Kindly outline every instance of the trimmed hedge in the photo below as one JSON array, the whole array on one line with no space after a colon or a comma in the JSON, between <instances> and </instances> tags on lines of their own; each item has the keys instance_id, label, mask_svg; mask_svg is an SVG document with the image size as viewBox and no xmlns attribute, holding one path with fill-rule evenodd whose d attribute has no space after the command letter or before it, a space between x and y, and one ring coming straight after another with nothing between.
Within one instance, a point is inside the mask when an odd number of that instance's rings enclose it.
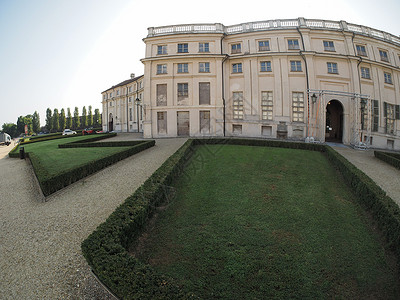
<instances>
[{"instance_id":1,"label":"trimmed hedge","mask_svg":"<svg viewBox=\"0 0 400 300\"><path fill-rule=\"evenodd\" d=\"M150 266L129 255L127 249L138 236L145 226L148 219L154 211L155 207L169 197L169 186L182 172L195 150L196 145L219 144L278 147L319 151L324 153L328 159L342 174L345 180L351 187L362 205L370 211L374 219L385 236L390 247L395 253L400 262L400 209L372 180L329 146L318 144L283 142L285 141L246 139L232 139L213 138L189 140L176 152L141 186L102 223L82 244L82 252L94 272L102 282L112 290L120 299L188 299L196 296L184 292L184 287L176 285L173 280L158 273Z\"/></svg>"},{"instance_id":2,"label":"trimmed hedge","mask_svg":"<svg viewBox=\"0 0 400 300\"><path fill-rule=\"evenodd\" d=\"M117 153L112 154L100 159L92 161L75 168L67 170L55 176L49 176L45 168L43 168L40 161L34 153L29 153L28 156L32 163L36 175L39 180L40 186L44 195L47 196L87 176L99 171L104 168L126 158L142 151L155 145L155 140L145 141L130 148Z\"/></svg>"},{"instance_id":3,"label":"trimmed hedge","mask_svg":"<svg viewBox=\"0 0 400 300\"><path fill-rule=\"evenodd\" d=\"M400 169L400 154L387 152L378 151L374 151L374 156L379 159L393 166L398 169Z\"/></svg>"},{"instance_id":4,"label":"trimmed hedge","mask_svg":"<svg viewBox=\"0 0 400 300\"><path fill-rule=\"evenodd\" d=\"M98 147L115 147L134 146L140 144L144 142L144 140L139 140L135 141L125 141L105 142L98 143L90 142L79 142L81 143L74 142L63 144L58 145L59 148L77 148ZM99 139L94 140L98 142Z\"/></svg>"}]
</instances>

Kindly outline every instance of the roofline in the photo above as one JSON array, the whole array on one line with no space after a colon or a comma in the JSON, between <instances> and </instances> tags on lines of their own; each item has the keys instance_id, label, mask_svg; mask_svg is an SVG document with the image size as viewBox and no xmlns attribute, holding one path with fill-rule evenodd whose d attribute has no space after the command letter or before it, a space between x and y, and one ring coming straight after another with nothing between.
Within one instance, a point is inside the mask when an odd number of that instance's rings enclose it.
<instances>
[{"instance_id":1,"label":"roofline","mask_svg":"<svg viewBox=\"0 0 400 300\"><path fill-rule=\"evenodd\" d=\"M118 87L127 85L136 81L145 76L144 75L144 74L139 76L132 78L134 79L129 79L121 82L113 86L106 90L100 93L102 94L109 91L114 89Z\"/></svg>"}]
</instances>

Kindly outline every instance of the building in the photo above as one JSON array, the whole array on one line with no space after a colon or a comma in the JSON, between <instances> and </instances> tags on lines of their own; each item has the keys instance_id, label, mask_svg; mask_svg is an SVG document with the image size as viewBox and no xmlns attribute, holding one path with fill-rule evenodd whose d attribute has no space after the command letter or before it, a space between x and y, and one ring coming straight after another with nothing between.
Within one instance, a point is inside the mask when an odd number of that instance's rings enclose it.
<instances>
[{"instance_id":1,"label":"building","mask_svg":"<svg viewBox=\"0 0 400 300\"><path fill-rule=\"evenodd\" d=\"M135 74L131 74L131 79L122 82L102 92L102 103L103 113L102 117L103 123L103 131L130 132L142 132L142 125L143 115L142 104L144 87L143 83L144 77L143 75L135 77Z\"/></svg>"},{"instance_id":2,"label":"building","mask_svg":"<svg viewBox=\"0 0 400 300\"><path fill-rule=\"evenodd\" d=\"M143 104L145 111L143 126L144 137L152 138L184 136L202 137L207 136L236 136L278 138L298 140L334 141L357 145L363 143L379 148L400 149L400 38L382 31L341 21L299 19L253 22L230 26L219 24L197 24L151 27L145 40L146 52L142 61L145 67L144 76L145 83Z\"/></svg>"}]
</instances>

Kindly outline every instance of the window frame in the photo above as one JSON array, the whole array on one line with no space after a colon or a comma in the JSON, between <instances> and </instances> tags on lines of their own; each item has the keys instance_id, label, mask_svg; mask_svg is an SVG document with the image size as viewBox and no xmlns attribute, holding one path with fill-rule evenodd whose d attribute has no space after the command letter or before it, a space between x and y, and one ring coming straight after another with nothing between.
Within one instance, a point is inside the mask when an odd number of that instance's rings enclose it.
<instances>
[{"instance_id":1,"label":"window frame","mask_svg":"<svg viewBox=\"0 0 400 300\"><path fill-rule=\"evenodd\" d=\"M208 62L199 62L199 73L210 73L210 63Z\"/></svg>"},{"instance_id":2,"label":"window frame","mask_svg":"<svg viewBox=\"0 0 400 300\"><path fill-rule=\"evenodd\" d=\"M178 43L177 46L177 53L188 53L188 43Z\"/></svg>"},{"instance_id":3,"label":"window frame","mask_svg":"<svg viewBox=\"0 0 400 300\"><path fill-rule=\"evenodd\" d=\"M391 84L391 85L393 84L392 75L391 73L385 72L384 73L384 80L385 84Z\"/></svg>"},{"instance_id":4,"label":"window frame","mask_svg":"<svg viewBox=\"0 0 400 300\"><path fill-rule=\"evenodd\" d=\"M260 72L272 72L272 66L271 61L260 61Z\"/></svg>"},{"instance_id":5,"label":"window frame","mask_svg":"<svg viewBox=\"0 0 400 300\"><path fill-rule=\"evenodd\" d=\"M386 50L379 49L379 53L380 55L381 61L388 62L389 62L389 58L388 51Z\"/></svg>"},{"instance_id":6,"label":"window frame","mask_svg":"<svg viewBox=\"0 0 400 300\"><path fill-rule=\"evenodd\" d=\"M236 92L232 92L232 107L233 119L238 120L243 120L244 116L244 111L243 91L234 91Z\"/></svg>"},{"instance_id":7,"label":"window frame","mask_svg":"<svg viewBox=\"0 0 400 300\"><path fill-rule=\"evenodd\" d=\"M157 45L157 55L164 55L168 54L167 49L167 45Z\"/></svg>"},{"instance_id":8,"label":"window frame","mask_svg":"<svg viewBox=\"0 0 400 300\"><path fill-rule=\"evenodd\" d=\"M188 63L178 63L177 66L178 64L177 69L177 73L181 74L184 73L189 73L188 68Z\"/></svg>"},{"instance_id":9,"label":"window frame","mask_svg":"<svg viewBox=\"0 0 400 300\"><path fill-rule=\"evenodd\" d=\"M327 68L328 74L339 74L338 71L338 64L334 62L327 62Z\"/></svg>"},{"instance_id":10,"label":"window frame","mask_svg":"<svg viewBox=\"0 0 400 300\"><path fill-rule=\"evenodd\" d=\"M232 74L239 74L243 73L242 63L232 63Z\"/></svg>"},{"instance_id":11,"label":"window frame","mask_svg":"<svg viewBox=\"0 0 400 300\"><path fill-rule=\"evenodd\" d=\"M199 42L199 53L207 53L211 52L209 50L209 42Z\"/></svg>"},{"instance_id":12,"label":"window frame","mask_svg":"<svg viewBox=\"0 0 400 300\"><path fill-rule=\"evenodd\" d=\"M239 42L240 43L235 43L231 44L231 54L236 54L241 53L241 43Z\"/></svg>"},{"instance_id":13,"label":"window frame","mask_svg":"<svg viewBox=\"0 0 400 300\"><path fill-rule=\"evenodd\" d=\"M305 119L304 120L305 115L304 108L305 110L304 103L304 92L293 91L292 94L292 120L293 122L304 123ZM301 96L301 97L298 96L302 95ZM299 100L302 99L301 101Z\"/></svg>"},{"instance_id":14,"label":"window frame","mask_svg":"<svg viewBox=\"0 0 400 300\"><path fill-rule=\"evenodd\" d=\"M289 39L287 40L288 46L288 50L300 50L299 42L298 39Z\"/></svg>"},{"instance_id":15,"label":"window frame","mask_svg":"<svg viewBox=\"0 0 400 300\"><path fill-rule=\"evenodd\" d=\"M167 74L167 64L157 64L157 69L156 74ZM131 90L131 87L130 88Z\"/></svg>"},{"instance_id":16,"label":"window frame","mask_svg":"<svg viewBox=\"0 0 400 300\"><path fill-rule=\"evenodd\" d=\"M273 92L271 91L261 91L261 118L262 120L271 121L273 120Z\"/></svg>"},{"instance_id":17,"label":"window frame","mask_svg":"<svg viewBox=\"0 0 400 300\"><path fill-rule=\"evenodd\" d=\"M333 41L325 40L323 41L324 51L332 52L336 52L335 48L334 43Z\"/></svg>"},{"instance_id":18,"label":"window frame","mask_svg":"<svg viewBox=\"0 0 400 300\"><path fill-rule=\"evenodd\" d=\"M293 72L302 72L302 66L301 61L297 60L291 60L290 63L290 71Z\"/></svg>"},{"instance_id":19,"label":"window frame","mask_svg":"<svg viewBox=\"0 0 400 300\"><path fill-rule=\"evenodd\" d=\"M179 97L184 98L188 98L188 83L177 83L177 93L178 99L179 101Z\"/></svg>"},{"instance_id":20,"label":"window frame","mask_svg":"<svg viewBox=\"0 0 400 300\"><path fill-rule=\"evenodd\" d=\"M367 67L361 67L360 70L360 74L362 79L371 79L370 73L370 69Z\"/></svg>"},{"instance_id":21,"label":"window frame","mask_svg":"<svg viewBox=\"0 0 400 300\"><path fill-rule=\"evenodd\" d=\"M356 47L356 51L358 56L362 56L367 57L366 46L364 45L357 44ZM360 48L362 47L363 49Z\"/></svg>"},{"instance_id":22,"label":"window frame","mask_svg":"<svg viewBox=\"0 0 400 300\"><path fill-rule=\"evenodd\" d=\"M259 52L266 51L270 51L270 41L268 40L261 40L263 41L258 41L258 50ZM261 43L265 43L265 45L261 45Z\"/></svg>"}]
</instances>

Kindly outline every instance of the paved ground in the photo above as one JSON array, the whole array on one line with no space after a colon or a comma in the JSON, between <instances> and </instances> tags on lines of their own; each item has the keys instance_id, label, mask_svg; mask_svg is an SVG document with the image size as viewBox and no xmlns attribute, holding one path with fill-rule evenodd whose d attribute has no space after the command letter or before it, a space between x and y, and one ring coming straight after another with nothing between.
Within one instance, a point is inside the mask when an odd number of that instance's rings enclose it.
<instances>
[{"instance_id":1,"label":"paved ground","mask_svg":"<svg viewBox=\"0 0 400 300\"><path fill-rule=\"evenodd\" d=\"M0 299L110 299L110 297L92 276L80 250L80 243L100 224L149 176L174 152L184 143L186 139L164 139L156 141L156 146L113 165L50 196L47 202L43 202L30 166L24 160L8 158L7 154L11 147L0 147L0 292ZM377 182L400 205L400 171L374 158L372 151L359 151L341 146L334 148ZM115 139L125 140L138 138L137 134L119 134Z\"/></svg>"},{"instance_id":2,"label":"paved ground","mask_svg":"<svg viewBox=\"0 0 400 300\"><path fill-rule=\"evenodd\" d=\"M165 139L156 141L156 146L113 165L50 196L45 203L41 197L30 166L24 160L8 158L7 154L12 147L0 147L0 282L0 299L111 299L93 277L86 262L81 254L80 243L100 224L173 153L184 143L186 139ZM121 134L118 139L132 139L138 136L133 134Z\"/></svg>"},{"instance_id":3,"label":"paved ground","mask_svg":"<svg viewBox=\"0 0 400 300\"><path fill-rule=\"evenodd\" d=\"M390 197L400 206L400 170L374 157L374 150L355 150L349 147L339 144L337 145L332 145L335 150L337 151L358 168L366 174L378 184L387 194Z\"/></svg>"}]
</instances>

